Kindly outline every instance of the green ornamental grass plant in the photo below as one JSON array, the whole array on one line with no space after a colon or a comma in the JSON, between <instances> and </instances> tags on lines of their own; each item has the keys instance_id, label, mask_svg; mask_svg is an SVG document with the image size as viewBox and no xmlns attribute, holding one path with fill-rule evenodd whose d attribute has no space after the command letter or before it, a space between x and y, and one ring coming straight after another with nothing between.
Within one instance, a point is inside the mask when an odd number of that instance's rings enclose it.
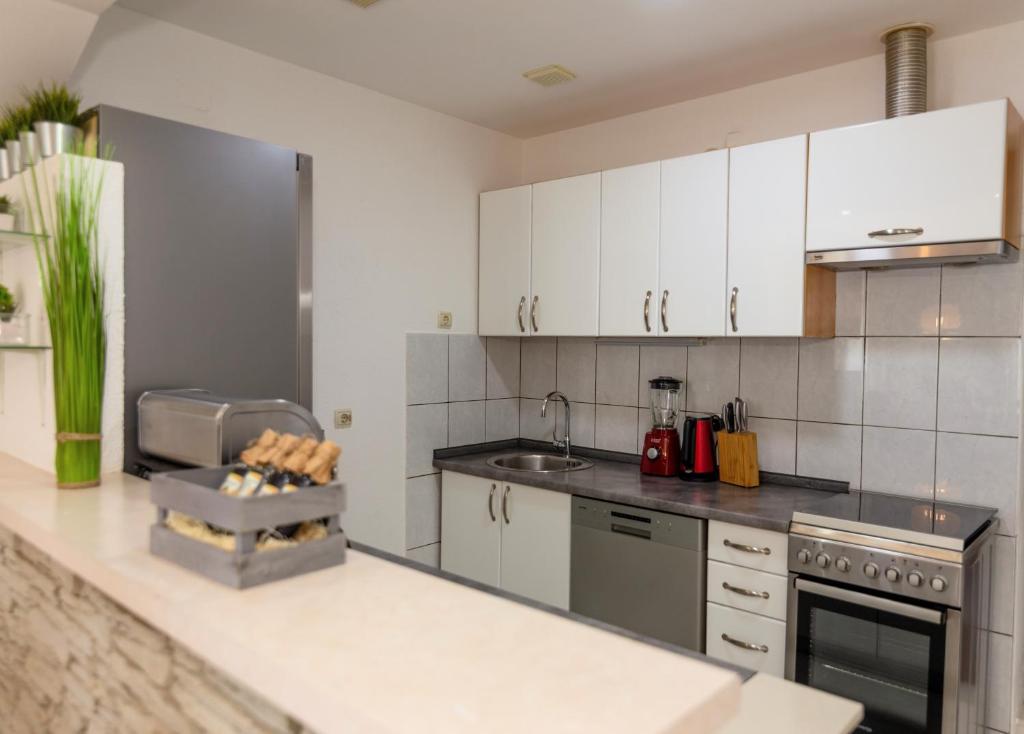
<instances>
[{"instance_id":1,"label":"green ornamental grass plant","mask_svg":"<svg viewBox=\"0 0 1024 734\"><path fill-rule=\"evenodd\" d=\"M13 212L13 204L9 197L5 196L0 196L0 214L9 214Z\"/></svg>"},{"instance_id":2,"label":"green ornamental grass plant","mask_svg":"<svg viewBox=\"0 0 1024 734\"><path fill-rule=\"evenodd\" d=\"M28 115L32 122L52 122L70 125L77 125L79 121L79 110L81 103L81 96L71 93L65 85L54 82L48 86L42 84L35 89L24 93L27 105Z\"/></svg>"},{"instance_id":3,"label":"green ornamental grass plant","mask_svg":"<svg viewBox=\"0 0 1024 734\"><path fill-rule=\"evenodd\" d=\"M0 285L0 316L7 316L14 313L17 309L17 304L13 295L8 288L1 284Z\"/></svg>"},{"instance_id":4,"label":"green ornamental grass plant","mask_svg":"<svg viewBox=\"0 0 1024 734\"><path fill-rule=\"evenodd\" d=\"M32 231L40 233L34 240L51 335L57 439L55 465L58 488L78 488L97 486L100 480L102 407L105 370L106 334L104 324L104 282L98 252L98 212L103 183L102 170L95 158L72 155L59 158L56 179L52 182L45 170L30 169L25 198Z\"/></svg>"}]
</instances>

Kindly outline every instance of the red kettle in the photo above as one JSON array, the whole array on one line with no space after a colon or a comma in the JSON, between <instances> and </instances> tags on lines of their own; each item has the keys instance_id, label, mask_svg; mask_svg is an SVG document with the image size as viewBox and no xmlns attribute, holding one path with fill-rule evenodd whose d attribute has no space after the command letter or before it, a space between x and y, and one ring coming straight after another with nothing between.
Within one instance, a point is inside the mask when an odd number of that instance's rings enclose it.
<instances>
[{"instance_id":1,"label":"red kettle","mask_svg":"<svg viewBox=\"0 0 1024 734\"><path fill-rule=\"evenodd\" d=\"M716 423L720 423L718 416L711 415L698 417L691 416L686 418L683 425L679 475L684 481L714 481L718 479L717 448L715 434L717 428Z\"/></svg>"}]
</instances>

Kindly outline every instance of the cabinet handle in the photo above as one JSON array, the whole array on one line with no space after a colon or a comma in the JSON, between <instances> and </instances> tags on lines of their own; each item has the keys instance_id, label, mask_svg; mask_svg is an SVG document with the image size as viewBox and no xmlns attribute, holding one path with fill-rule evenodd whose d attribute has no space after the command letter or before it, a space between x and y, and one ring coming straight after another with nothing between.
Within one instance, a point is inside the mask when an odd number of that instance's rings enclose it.
<instances>
[{"instance_id":1,"label":"cabinet handle","mask_svg":"<svg viewBox=\"0 0 1024 734\"><path fill-rule=\"evenodd\" d=\"M721 638L728 643L740 648L743 649L757 652L768 653L769 649L767 645L750 643L739 640L731 637L725 633L722 633Z\"/></svg>"},{"instance_id":2,"label":"cabinet handle","mask_svg":"<svg viewBox=\"0 0 1024 734\"><path fill-rule=\"evenodd\" d=\"M497 489L497 485L492 483L488 499L488 511L492 522L495 522L497 518L494 511L494 497Z\"/></svg>"},{"instance_id":3,"label":"cabinet handle","mask_svg":"<svg viewBox=\"0 0 1024 734\"><path fill-rule=\"evenodd\" d=\"M510 492L510 486L506 485L503 495L502 500L502 514L505 524L510 524L510 517L508 511L508 500Z\"/></svg>"},{"instance_id":4,"label":"cabinet handle","mask_svg":"<svg viewBox=\"0 0 1024 734\"><path fill-rule=\"evenodd\" d=\"M530 318L532 326L533 332L539 332L539 330L536 313L539 300L539 296L535 295L533 298L530 313Z\"/></svg>"},{"instance_id":5,"label":"cabinet handle","mask_svg":"<svg viewBox=\"0 0 1024 734\"><path fill-rule=\"evenodd\" d=\"M524 310L526 303L526 296L522 296L520 302L519 302L517 314L517 318L519 329L521 333L525 333L526 330L524 322Z\"/></svg>"},{"instance_id":6,"label":"cabinet handle","mask_svg":"<svg viewBox=\"0 0 1024 734\"><path fill-rule=\"evenodd\" d=\"M730 304L729 311L732 331L735 332L738 330L737 321L737 311L738 291L738 287L733 287L731 293Z\"/></svg>"},{"instance_id":7,"label":"cabinet handle","mask_svg":"<svg viewBox=\"0 0 1024 734\"><path fill-rule=\"evenodd\" d=\"M648 290L646 293L643 310L643 317L646 332L651 332L650 315L650 305L652 297L652 291Z\"/></svg>"},{"instance_id":8,"label":"cabinet handle","mask_svg":"<svg viewBox=\"0 0 1024 734\"><path fill-rule=\"evenodd\" d=\"M769 592L765 591L757 591L734 586L733 586L727 582L722 582L722 588L728 591L744 596L759 598L764 599L769 599Z\"/></svg>"},{"instance_id":9,"label":"cabinet handle","mask_svg":"<svg viewBox=\"0 0 1024 734\"><path fill-rule=\"evenodd\" d=\"M745 544L735 543L725 538L722 543L727 547L744 552L756 554L762 554L766 556L771 555L771 549L767 547L754 546Z\"/></svg>"},{"instance_id":10,"label":"cabinet handle","mask_svg":"<svg viewBox=\"0 0 1024 734\"><path fill-rule=\"evenodd\" d=\"M669 295L669 290L664 290L662 295L660 311L663 333L668 333L669 329L667 323L667 302Z\"/></svg>"},{"instance_id":11,"label":"cabinet handle","mask_svg":"<svg viewBox=\"0 0 1024 734\"><path fill-rule=\"evenodd\" d=\"M873 238L903 235L913 235L918 236L924 234L924 229L920 227L915 227L911 228L891 228L876 230L868 233L868 238Z\"/></svg>"}]
</instances>

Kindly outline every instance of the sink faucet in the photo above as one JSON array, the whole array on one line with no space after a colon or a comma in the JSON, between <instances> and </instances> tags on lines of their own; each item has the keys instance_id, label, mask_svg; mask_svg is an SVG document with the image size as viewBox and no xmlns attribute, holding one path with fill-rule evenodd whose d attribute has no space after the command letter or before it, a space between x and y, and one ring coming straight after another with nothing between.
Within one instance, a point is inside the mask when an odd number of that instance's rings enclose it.
<instances>
[{"instance_id":1,"label":"sink faucet","mask_svg":"<svg viewBox=\"0 0 1024 734\"><path fill-rule=\"evenodd\" d=\"M555 398L559 399L563 402L565 410L565 432L563 440L559 441L555 432L557 427L553 427L553 444L556 449L564 449L564 454L566 459L570 458L571 450L570 430L571 422L570 402L562 392L556 390L549 393L545 398L541 407L541 417L545 418L549 400Z\"/></svg>"}]
</instances>

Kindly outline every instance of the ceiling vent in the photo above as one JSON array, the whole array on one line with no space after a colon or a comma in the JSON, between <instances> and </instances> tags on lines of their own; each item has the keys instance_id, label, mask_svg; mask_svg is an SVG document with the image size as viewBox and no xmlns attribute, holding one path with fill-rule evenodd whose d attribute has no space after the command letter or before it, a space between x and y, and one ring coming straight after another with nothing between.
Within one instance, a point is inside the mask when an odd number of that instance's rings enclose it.
<instances>
[{"instance_id":1,"label":"ceiling vent","mask_svg":"<svg viewBox=\"0 0 1024 734\"><path fill-rule=\"evenodd\" d=\"M576 77L575 73L557 64L553 64L528 71L523 74L525 78L535 82L543 86L548 87L574 80Z\"/></svg>"},{"instance_id":2,"label":"ceiling vent","mask_svg":"<svg viewBox=\"0 0 1024 734\"><path fill-rule=\"evenodd\" d=\"M377 2L377 0L351 0L354 4L362 8L366 8Z\"/></svg>"}]
</instances>

